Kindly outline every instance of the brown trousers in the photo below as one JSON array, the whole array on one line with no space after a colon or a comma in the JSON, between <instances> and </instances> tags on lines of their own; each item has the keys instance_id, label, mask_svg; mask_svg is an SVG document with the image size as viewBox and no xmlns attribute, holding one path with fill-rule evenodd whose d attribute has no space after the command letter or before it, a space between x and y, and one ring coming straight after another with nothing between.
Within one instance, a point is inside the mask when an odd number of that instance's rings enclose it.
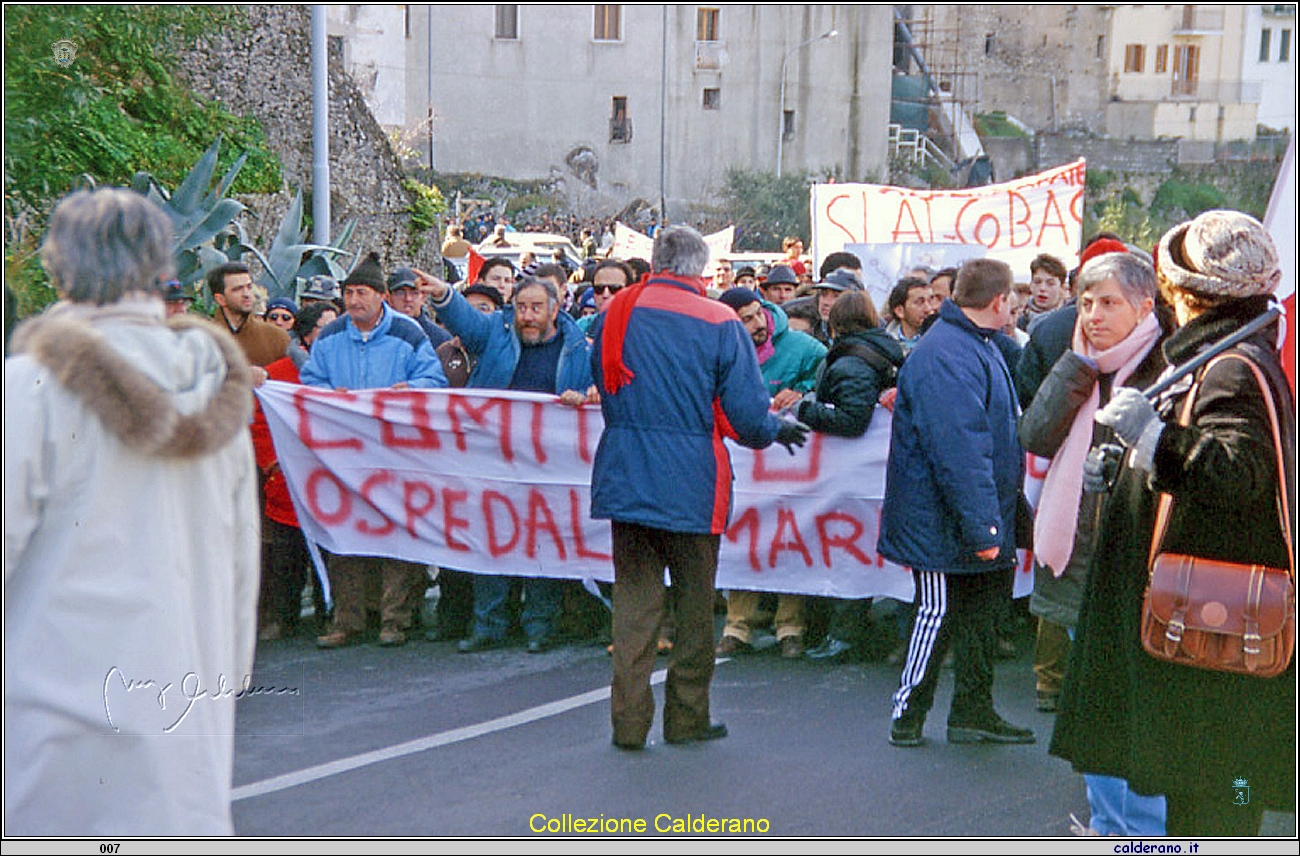
<instances>
[{"instance_id":1,"label":"brown trousers","mask_svg":"<svg viewBox=\"0 0 1300 856\"><path fill-rule=\"evenodd\" d=\"M1036 678L1037 692L1052 695L1060 694L1069 660L1071 642L1068 629L1063 626L1039 617L1033 667Z\"/></svg>"},{"instance_id":2,"label":"brown trousers","mask_svg":"<svg viewBox=\"0 0 1300 856\"><path fill-rule=\"evenodd\" d=\"M713 604L720 536L672 532L616 521L611 525L615 581L613 591L613 678L611 696L611 716L615 742L626 744L644 743L654 717L654 699L650 681L656 655L657 634L665 610L664 568L668 569L675 596L676 636L669 662L665 691L664 736L671 739L692 735L710 724L709 689L714 666Z\"/></svg>"},{"instance_id":3,"label":"brown trousers","mask_svg":"<svg viewBox=\"0 0 1300 856\"><path fill-rule=\"evenodd\" d=\"M379 603L383 629L408 630L412 623L414 611L419 605L414 593L418 587L422 598L423 586L417 586L418 579L426 574L424 565L383 557L338 555L330 554L327 566L334 606L333 630L354 633L365 632L367 603L371 602L367 591L378 582L380 588Z\"/></svg>"}]
</instances>

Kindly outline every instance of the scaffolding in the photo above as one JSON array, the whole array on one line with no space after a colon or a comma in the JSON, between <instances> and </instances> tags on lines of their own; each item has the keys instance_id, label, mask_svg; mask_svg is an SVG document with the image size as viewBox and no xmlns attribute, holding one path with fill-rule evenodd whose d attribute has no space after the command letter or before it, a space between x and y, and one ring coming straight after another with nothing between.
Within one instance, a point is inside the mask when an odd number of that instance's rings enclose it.
<instances>
[{"instance_id":1,"label":"scaffolding","mask_svg":"<svg viewBox=\"0 0 1300 856\"><path fill-rule=\"evenodd\" d=\"M933 5L895 6L895 74L909 76L916 74L924 81L929 117L926 133L955 163L983 154L983 149L970 118L979 107L979 71L970 67L963 41L970 37L961 26L961 12L959 8L948 13L957 15L955 26L941 26L936 22ZM991 50L994 35L985 36L985 51Z\"/></svg>"}]
</instances>

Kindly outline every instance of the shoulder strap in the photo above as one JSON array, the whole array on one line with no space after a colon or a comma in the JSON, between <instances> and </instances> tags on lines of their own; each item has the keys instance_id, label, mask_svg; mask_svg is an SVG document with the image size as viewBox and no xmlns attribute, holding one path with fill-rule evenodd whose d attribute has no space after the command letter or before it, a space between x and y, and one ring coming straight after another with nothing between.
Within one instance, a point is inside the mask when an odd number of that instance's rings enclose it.
<instances>
[{"instance_id":1,"label":"shoulder strap","mask_svg":"<svg viewBox=\"0 0 1300 856\"><path fill-rule=\"evenodd\" d=\"M868 345L856 342L835 346L828 355L827 362L828 367L841 357L847 355L856 356L881 373L885 386L892 386L897 373L897 366L877 349Z\"/></svg>"},{"instance_id":2,"label":"shoulder strap","mask_svg":"<svg viewBox=\"0 0 1300 856\"><path fill-rule=\"evenodd\" d=\"M1189 425L1194 402L1204 376L1219 362L1231 359L1237 360L1247 365L1259 386L1269 414L1278 478L1277 505L1281 528L1287 551L1291 575L1294 581L1296 560L1290 523L1289 497L1285 484L1283 446L1276 408L1271 391L1261 371L1254 361L1241 354L1227 353L1210 362L1194 384L1179 415L1178 425ZM1169 493L1162 493L1160 500L1148 564L1148 568L1153 563L1167 530L1173 499Z\"/></svg>"}]
</instances>

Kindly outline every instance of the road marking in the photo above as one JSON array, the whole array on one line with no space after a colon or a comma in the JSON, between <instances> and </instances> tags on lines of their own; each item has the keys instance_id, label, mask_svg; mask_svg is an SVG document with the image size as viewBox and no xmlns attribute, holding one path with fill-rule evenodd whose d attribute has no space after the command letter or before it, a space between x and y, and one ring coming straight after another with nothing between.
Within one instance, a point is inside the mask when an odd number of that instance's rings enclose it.
<instances>
[{"instance_id":1,"label":"road marking","mask_svg":"<svg viewBox=\"0 0 1300 856\"><path fill-rule=\"evenodd\" d=\"M523 725L608 699L611 692L609 686L477 724L459 728L411 741L318 765L234 788L232 792L232 802L270 794L375 764L453 744ZM655 671L651 677L651 686L663 683L667 673L667 669Z\"/></svg>"}]
</instances>

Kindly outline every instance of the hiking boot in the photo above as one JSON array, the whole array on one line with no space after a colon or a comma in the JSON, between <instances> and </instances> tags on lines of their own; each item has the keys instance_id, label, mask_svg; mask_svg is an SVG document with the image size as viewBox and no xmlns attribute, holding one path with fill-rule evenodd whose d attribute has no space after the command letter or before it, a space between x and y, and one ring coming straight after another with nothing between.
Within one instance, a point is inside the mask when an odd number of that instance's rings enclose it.
<instances>
[{"instance_id":1,"label":"hiking boot","mask_svg":"<svg viewBox=\"0 0 1300 856\"><path fill-rule=\"evenodd\" d=\"M854 647L851 643L832 637L828 636L823 642L814 648L807 651L804 656L808 659L818 662L824 662L839 663L846 662L856 654Z\"/></svg>"},{"instance_id":2,"label":"hiking boot","mask_svg":"<svg viewBox=\"0 0 1300 856\"><path fill-rule=\"evenodd\" d=\"M1033 744L1036 739L1032 729L1018 727L1004 720L997 713L992 713L987 716L971 722L949 722L947 730L947 739L949 743L969 743L988 742L1002 744Z\"/></svg>"},{"instance_id":3,"label":"hiking boot","mask_svg":"<svg viewBox=\"0 0 1300 856\"><path fill-rule=\"evenodd\" d=\"M780 649L780 657L787 659L797 659L801 658L805 651L805 647L800 637L794 636L783 638L779 643Z\"/></svg>"},{"instance_id":4,"label":"hiking boot","mask_svg":"<svg viewBox=\"0 0 1300 856\"><path fill-rule=\"evenodd\" d=\"M921 746L924 742L923 732L924 720L912 720L898 719L892 721L890 730L889 741L892 746L907 748Z\"/></svg>"},{"instance_id":5,"label":"hiking boot","mask_svg":"<svg viewBox=\"0 0 1300 856\"><path fill-rule=\"evenodd\" d=\"M316 647L323 649L333 649L351 646L360 642L363 634L346 631L336 631L326 635L320 636L316 639Z\"/></svg>"},{"instance_id":6,"label":"hiking boot","mask_svg":"<svg viewBox=\"0 0 1300 856\"><path fill-rule=\"evenodd\" d=\"M728 729L724 723L712 723L692 733L680 736L664 736L665 743L672 745L683 745L700 742L704 742L728 737Z\"/></svg>"},{"instance_id":7,"label":"hiking boot","mask_svg":"<svg viewBox=\"0 0 1300 856\"><path fill-rule=\"evenodd\" d=\"M724 635L715 650L716 656L723 657L752 653L753 649L752 645L732 636L726 636Z\"/></svg>"},{"instance_id":8,"label":"hiking boot","mask_svg":"<svg viewBox=\"0 0 1300 856\"><path fill-rule=\"evenodd\" d=\"M507 641L503 638L489 637L476 635L472 635L460 641L457 646L458 653L474 653L504 647Z\"/></svg>"}]
</instances>

